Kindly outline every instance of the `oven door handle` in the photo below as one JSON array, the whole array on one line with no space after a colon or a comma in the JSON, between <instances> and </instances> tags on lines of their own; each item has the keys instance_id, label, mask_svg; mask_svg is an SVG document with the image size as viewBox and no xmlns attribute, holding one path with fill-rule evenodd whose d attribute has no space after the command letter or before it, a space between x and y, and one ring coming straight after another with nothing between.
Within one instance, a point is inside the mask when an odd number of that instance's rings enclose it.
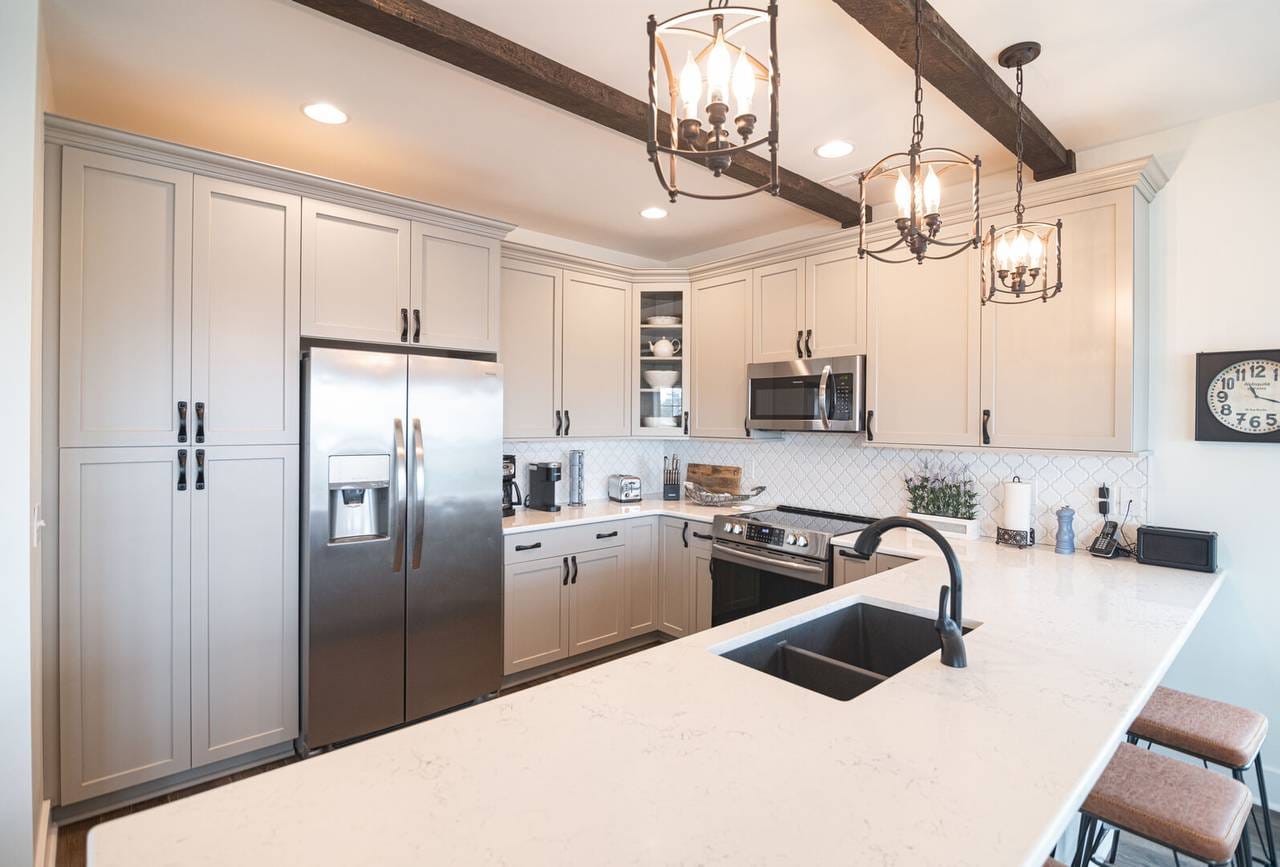
<instances>
[{"instance_id":1,"label":"oven door handle","mask_svg":"<svg viewBox=\"0 0 1280 867\"><path fill-rule=\"evenodd\" d=\"M828 364L823 367L819 383L817 398L818 399L820 420L823 430L830 430L830 425L828 407L828 385L832 370L831 365Z\"/></svg>"},{"instance_id":2,"label":"oven door handle","mask_svg":"<svg viewBox=\"0 0 1280 867\"><path fill-rule=\"evenodd\" d=\"M764 567L777 573L824 586L828 585L828 571L825 565L807 564L790 560L759 555L734 548L715 542L712 546L712 558L750 567Z\"/></svg>"}]
</instances>

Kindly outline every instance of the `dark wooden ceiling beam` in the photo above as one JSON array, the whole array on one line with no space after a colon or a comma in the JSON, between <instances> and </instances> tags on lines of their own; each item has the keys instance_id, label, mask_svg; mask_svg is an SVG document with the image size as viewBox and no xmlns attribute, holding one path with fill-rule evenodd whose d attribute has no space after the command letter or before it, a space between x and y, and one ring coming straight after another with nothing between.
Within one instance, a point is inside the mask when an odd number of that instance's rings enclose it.
<instances>
[{"instance_id":1,"label":"dark wooden ceiling beam","mask_svg":"<svg viewBox=\"0 0 1280 867\"><path fill-rule=\"evenodd\" d=\"M922 76L1010 151L1016 152L1017 95L993 68L926 2L923 9L923 47ZM914 0L833 0L836 4L910 66L914 64ZM1039 181L1075 172L1075 153L1063 145L1032 111L1024 106L1024 161Z\"/></svg>"},{"instance_id":2,"label":"dark wooden ceiling beam","mask_svg":"<svg viewBox=\"0 0 1280 867\"><path fill-rule=\"evenodd\" d=\"M373 33L641 141L648 139L648 103L636 98L503 37L421 0L294 0L304 5ZM845 225L857 224L859 209L856 201L793 172L780 169L781 198ZM769 161L755 154L739 154L725 174L752 187L769 183ZM669 130L669 120L663 113L658 129ZM636 34L643 34L642 21L637 19Z\"/></svg>"}]
</instances>

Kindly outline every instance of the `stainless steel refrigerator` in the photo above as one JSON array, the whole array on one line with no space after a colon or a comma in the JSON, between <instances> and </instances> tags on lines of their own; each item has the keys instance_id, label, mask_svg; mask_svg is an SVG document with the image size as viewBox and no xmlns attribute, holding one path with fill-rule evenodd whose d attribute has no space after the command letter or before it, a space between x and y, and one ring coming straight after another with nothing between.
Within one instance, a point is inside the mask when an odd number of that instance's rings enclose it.
<instances>
[{"instance_id":1,"label":"stainless steel refrigerator","mask_svg":"<svg viewBox=\"0 0 1280 867\"><path fill-rule=\"evenodd\" d=\"M502 380L500 364L460 359L316 347L304 354L304 518L302 604L302 731L300 752L364 735L462 704L497 689L501 678L502 602L501 471Z\"/></svg>"}]
</instances>

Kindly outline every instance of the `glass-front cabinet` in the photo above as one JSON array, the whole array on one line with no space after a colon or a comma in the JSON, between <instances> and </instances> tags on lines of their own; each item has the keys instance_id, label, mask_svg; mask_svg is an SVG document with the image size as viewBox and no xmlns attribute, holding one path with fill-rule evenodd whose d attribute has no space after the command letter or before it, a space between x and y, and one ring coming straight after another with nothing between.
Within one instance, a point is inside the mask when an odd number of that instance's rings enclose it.
<instances>
[{"instance_id":1,"label":"glass-front cabinet","mask_svg":"<svg viewBox=\"0 0 1280 867\"><path fill-rule=\"evenodd\" d=\"M633 285L633 377L632 426L635 436L686 437L689 432L689 406L687 384L689 347L685 340L691 332L686 326L689 309L689 283L637 283Z\"/></svg>"}]
</instances>

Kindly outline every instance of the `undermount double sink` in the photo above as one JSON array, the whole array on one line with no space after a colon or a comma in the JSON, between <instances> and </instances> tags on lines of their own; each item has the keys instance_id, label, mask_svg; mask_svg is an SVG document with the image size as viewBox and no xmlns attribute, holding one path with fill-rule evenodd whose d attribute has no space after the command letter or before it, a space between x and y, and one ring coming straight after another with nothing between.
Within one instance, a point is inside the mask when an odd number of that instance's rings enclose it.
<instances>
[{"instance_id":1,"label":"undermount double sink","mask_svg":"<svg viewBox=\"0 0 1280 867\"><path fill-rule=\"evenodd\" d=\"M725 658L837 700L848 701L939 650L940 642L933 618L903 612L863 602L859 602L798 624L722 653Z\"/></svg>"}]
</instances>

